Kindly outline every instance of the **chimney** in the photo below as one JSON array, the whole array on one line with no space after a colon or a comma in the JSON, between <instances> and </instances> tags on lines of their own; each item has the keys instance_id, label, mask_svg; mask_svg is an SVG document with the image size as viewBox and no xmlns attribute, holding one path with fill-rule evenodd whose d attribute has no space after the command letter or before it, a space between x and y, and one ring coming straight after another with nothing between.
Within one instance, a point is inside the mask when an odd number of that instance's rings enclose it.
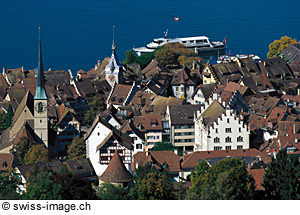
<instances>
[{"instance_id":1,"label":"chimney","mask_svg":"<svg viewBox=\"0 0 300 215\"><path fill-rule=\"evenodd\" d=\"M293 134L296 134L295 121L293 124Z\"/></svg>"},{"instance_id":2,"label":"chimney","mask_svg":"<svg viewBox=\"0 0 300 215\"><path fill-rule=\"evenodd\" d=\"M149 155L149 151L146 151L146 157L150 156Z\"/></svg>"}]
</instances>

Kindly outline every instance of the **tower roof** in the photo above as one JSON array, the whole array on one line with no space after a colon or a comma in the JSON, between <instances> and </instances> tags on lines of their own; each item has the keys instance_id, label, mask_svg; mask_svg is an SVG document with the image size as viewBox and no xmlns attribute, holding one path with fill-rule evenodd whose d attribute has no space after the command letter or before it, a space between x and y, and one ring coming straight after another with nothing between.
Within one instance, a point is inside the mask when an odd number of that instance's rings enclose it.
<instances>
[{"instance_id":1,"label":"tower roof","mask_svg":"<svg viewBox=\"0 0 300 215\"><path fill-rule=\"evenodd\" d=\"M34 99L47 99L47 98L44 86L44 78L43 69L42 52L41 43L40 30L40 26L39 29L39 54L38 63L38 67L36 73L37 71L37 81L36 90L35 94Z\"/></svg>"},{"instance_id":2,"label":"tower roof","mask_svg":"<svg viewBox=\"0 0 300 215\"><path fill-rule=\"evenodd\" d=\"M108 166L104 172L99 178L101 181L115 183L121 183L128 182L132 180L132 176L128 170L126 168L122 160L117 151L116 151L111 160Z\"/></svg>"},{"instance_id":3,"label":"tower roof","mask_svg":"<svg viewBox=\"0 0 300 215\"><path fill-rule=\"evenodd\" d=\"M105 68L105 71L107 74L114 73L116 74L120 72L119 71L121 67L121 65L116 53L116 48L114 32L115 30L115 26L113 26L113 37L112 50L112 54L110 60L108 64Z\"/></svg>"}]
</instances>

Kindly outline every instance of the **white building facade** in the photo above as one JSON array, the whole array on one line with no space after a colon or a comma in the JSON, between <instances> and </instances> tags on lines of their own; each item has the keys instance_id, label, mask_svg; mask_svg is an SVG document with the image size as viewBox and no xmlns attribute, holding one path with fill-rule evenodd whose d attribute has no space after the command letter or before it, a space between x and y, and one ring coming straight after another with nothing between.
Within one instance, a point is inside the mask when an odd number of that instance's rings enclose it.
<instances>
[{"instance_id":1,"label":"white building facade","mask_svg":"<svg viewBox=\"0 0 300 215\"><path fill-rule=\"evenodd\" d=\"M233 110L226 106L225 107L225 103L221 104L220 99L216 101L216 95L214 99L210 98L205 104L205 106L200 108L196 113L194 118L195 128L195 142L194 151L203 151L222 150L245 149L249 149L249 138L250 132L247 126L243 122L240 117L236 116Z\"/></svg>"}]
</instances>

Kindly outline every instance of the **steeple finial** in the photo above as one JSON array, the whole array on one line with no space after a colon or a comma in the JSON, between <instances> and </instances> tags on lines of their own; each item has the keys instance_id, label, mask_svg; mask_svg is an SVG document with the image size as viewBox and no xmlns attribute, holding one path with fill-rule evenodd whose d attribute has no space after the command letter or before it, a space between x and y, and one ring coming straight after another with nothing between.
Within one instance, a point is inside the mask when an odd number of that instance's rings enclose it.
<instances>
[{"instance_id":1,"label":"steeple finial","mask_svg":"<svg viewBox=\"0 0 300 215\"><path fill-rule=\"evenodd\" d=\"M116 49L115 40L115 26L113 26L113 39L112 50L114 54Z\"/></svg>"}]
</instances>

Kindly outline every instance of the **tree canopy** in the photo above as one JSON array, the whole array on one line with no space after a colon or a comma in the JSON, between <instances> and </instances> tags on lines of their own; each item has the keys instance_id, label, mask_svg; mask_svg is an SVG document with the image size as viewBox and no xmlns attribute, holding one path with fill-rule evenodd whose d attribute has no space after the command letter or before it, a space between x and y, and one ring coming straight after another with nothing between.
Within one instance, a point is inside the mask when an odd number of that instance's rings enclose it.
<instances>
[{"instance_id":1,"label":"tree canopy","mask_svg":"<svg viewBox=\"0 0 300 215\"><path fill-rule=\"evenodd\" d=\"M211 166L208 165L206 161L203 160L198 163L191 175L191 179L192 185L187 192L187 199L198 199L229 200L238 199L242 200L249 199L253 199L255 187L253 178L249 175L245 166L243 162L239 159L226 159L219 161Z\"/></svg>"},{"instance_id":2,"label":"tree canopy","mask_svg":"<svg viewBox=\"0 0 300 215\"><path fill-rule=\"evenodd\" d=\"M131 199L144 200L170 200L175 199L174 187L170 175L169 171L166 167L163 172L159 172L156 168L147 163L143 166L139 166L136 170L135 174L133 178L133 186L130 191L129 195L130 195Z\"/></svg>"},{"instance_id":3,"label":"tree canopy","mask_svg":"<svg viewBox=\"0 0 300 215\"><path fill-rule=\"evenodd\" d=\"M176 43L168 43L155 52L155 59L160 63L165 66L172 65L176 65L185 66L194 63L199 62L203 63L203 59L197 55L194 51L190 50L183 45L184 44Z\"/></svg>"},{"instance_id":4,"label":"tree canopy","mask_svg":"<svg viewBox=\"0 0 300 215\"><path fill-rule=\"evenodd\" d=\"M50 173L46 167L46 166L41 170L40 171L36 165L33 170L31 172L27 180L27 187L26 192L22 195L22 199L27 200L62 200L63 198L61 194L62 187L60 184L56 184L53 180L54 179L54 175L51 171Z\"/></svg>"},{"instance_id":5,"label":"tree canopy","mask_svg":"<svg viewBox=\"0 0 300 215\"><path fill-rule=\"evenodd\" d=\"M262 184L265 189L265 195L267 199L271 199L290 200L300 199L300 180L299 182L300 174L300 164L298 158L294 157L289 157L285 150L280 150L276 157L276 160L273 156L271 164L269 164L264 177L263 184Z\"/></svg>"},{"instance_id":6,"label":"tree canopy","mask_svg":"<svg viewBox=\"0 0 300 215\"><path fill-rule=\"evenodd\" d=\"M104 183L100 185L98 189L98 195L99 199L104 200L127 200L128 198L127 192L124 188L119 185L114 185L110 183Z\"/></svg>"},{"instance_id":7,"label":"tree canopy","mask_svg":"<svg viewBox=\"0 0 300 215\"><path fill-rule=\"evenodd\" d=\"M164 142L157 142L151 150L152 151L174 151L175 148L176 147L171 144L173 143Z\"/></svg>"},{"instance_id":8,"label":"tree canopy","mask_svg":"<svg viewBox=\"0 0 300 215\"><path fill-rule=\"evenodd\" d=\"M134 53L133 54L133 50L127 50L125 54L126 58L123 60L123 64L131 64L135 62L136 57Z\"/></svg>"},{"instance_id":9,"label":"tree canopy","mask_svg":"<svg viewBox=\"0 0 300 215\"><path fill-rule=\"evenodd\" d=\"M2 174L0 174L0 199L3 200L15 200L20 198L20 196L16 191L18 186L21 182L21 178L17 176L17 175L13 169L9 169L6 173Z\"/></svg>"},{"instance_id":10,"label":"tree canopy","mask_svg":"<svg viewBox=\"0 0 300 215\"><path fill-rule=\"evenodd\" d=\"M79 136L76 136L73 140L71 145L69 147L67 152L69 161L70 160L74 160L81 159L86 157L86 145L84 139Z\"/></svg>"},{"instance_id":11,"label":"tree canopy","mask_svg":"<svg viewBox=\"0 0 300 215\"><path fill-rule=\"evenodd\" d=\"M94 100L89 103L90 108L91 109L87 111L85 115L85 122L90 125L92 124L95 119L96 115L100 112L105 110L106 108L105 102L103 98L101 98L97 95L95 95L93 99Z\"/></svg>"},{"instance_id":12,"label":"tree canopy","mask_svg":"<svg viewBox=\"0 0 300 215\"><path fill-rule=\"evenodd\" d=\"M48 157L48 149L46 149L44 145L40 144L36 145L32 145L27 153L25 154L24 161L25 164L32 164L43 161L47 162L49 160Z\"/></svg>"},{"instance_id":13,"label":"tree canopy","mask_svg":"<svg viewBox=\"0 0 300 215\"><path fill-rule=\"evenodd\" d=\"M25 137L21 137L19 141L15 144L13 146L11 150L10 151L16 158L18 161L18 162L20 165L25 164L24 158L25 160L25 155L29 152L31 147L36 144L36 143L30 140L29 138Z\"/></svg>"},{"instance_id":14,"label":"tree canopy","mask_svg":"<svg viewBox=\"0 0 300 215\"><path fill-rule=\"evenodd\" d=\"M295 39L293 39L289 37L285 36L283 38L282 36L280 40L274 40L269 46L269 52L267 54L267 58L271 58L276 57L278 53L282 52L285 48L292 44L295 44L300 43Z\"/></svg>"}]
</instances>

